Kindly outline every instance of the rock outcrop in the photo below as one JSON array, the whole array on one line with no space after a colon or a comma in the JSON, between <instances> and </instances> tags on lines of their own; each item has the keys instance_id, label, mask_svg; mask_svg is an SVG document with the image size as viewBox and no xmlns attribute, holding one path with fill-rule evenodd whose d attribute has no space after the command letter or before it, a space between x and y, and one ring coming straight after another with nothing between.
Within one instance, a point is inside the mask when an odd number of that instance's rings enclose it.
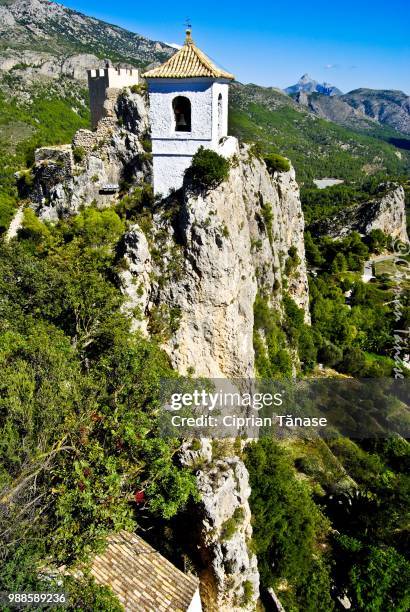
<instances>
[{"instance_id":1,"label":"rock outcrop","mask_svg":"<svg viewBox=\"0 0 410 612\"><path fill-rule=\"evenodd\" d=\"M201 496L200 510L202 514L201 552L204 569L200 572L202 600L206 609L227 612L234 610L254 610L255 604L259 596L259 576L256 556L251 549L251 539L252 535L251 516L248 500L251 491L248 480L248 473L242 461L238 457L234 456L216 461L206 469L200 471L197 477L198 486Z\"/></svg>"},{"instance_id":2,"label":"rock outcrop","mask_svg":"<svg viewBox=\"0 0 410 612\"><path fill-rule=\"evenodd\" d=\"M250 489L248 474L243 462L237 453L236 443L227 440L211 442L205 439L201 441L201 450L192 451L187 442L181 454L181 460L184 465L197 465L197 483L201 498L188 519L194 535L191 544L191 551L200 579L201 598L205 610L211 612L231 612L243 610L253 611L259 596L259 575L256 556L252 549L252 536L251 515L249 504Z\"/></svg>"},{"instance_id":3,"label":"rock outcrop","mask_svg":"<svg viewBox=\"0 0 410 612\"><path fill-rule=\"evenodd\" d=\"M271 303L280 310L283 291L287 292L305 312L308 321L308 288L304 252L303 230L304 226L298 189L293 170L270 175L264 162L253 155L248 146L238 146L228 180L215 189L205 192L192 191L187 184L176 196L166 199L153 215L148 238L156 254L156 261L151 261L151 273L145 276L147 283L123 275L123 289L130 301L130 307L136 307L145 317L166 320L172 324L164 346L175 368L183 374L190 373L200 376L238 378L255 376L253 342L253 305L258 291L270 297ZM126 256L133 261L146 260L142 240L135 244L132 237L140 230L136 224L126 236ZM144 285L135 296L135 281Z\"/></svg>"},{"instance_id":4,"label":"rock outcrop","mask_svg":"<svg viewBox=\"0 0 410 612\"><path fill-rule=\"evenodd\" d=\"M240 145L232 137L222 144L221 151L230 161L229 178L214 189L196 189L187 179L182 189L165 199L142 205L136 194L151 179L151 162L143 147L149 129L145 96L127 91L119 93L109 91L104 116L95 132L80 129L71 145L38 149L32 179L27 183L33 207L41 218L53 221L63 216L75 214L81 206L113 204L117 196L100 194L103 183L127 180L131 203L136 198L118 256L119 281L126 299L124 308L132 318L134 329L159 338L173 365L180 373L217 378L251 378L255 376L253 341L253 306L258 291L267 296L280 314L285 291L297 302L309 320L307 283L303 236L304 222L294 170L271 173L249 145ZM181 462L192 465L201 464L196 473L201 500L194 510L197 538L192 537L201 581L202 598L207 611L254 610L259 594L259 577L256 557L250 548L252 534L248 474L237 448L232 445L216 456L209 441L203 439L200 452L187 450L181 454Z\"/></svg>"},{"instance_id":5,"label":"rock outcrop","mask_svg":"<svg viewBox=\"0 0 410 612\"><path fill-rule=\"evenodd\" d=\"M387 235L405 242L409 241L406 226L406 210L404 189L400 185L389 183L380 186L381 190L380 195L367 202L357 205L351 206L340 211L335 215L325 220L312 225L310 229L317 235L327 235L333 238L342 238L355 231L366 236L371 230L380 229Z\"/></svg>"},{"instance_id":6,"label":"rock outcrop","mask_svg":"<svg viewBox=\"0 0 410 612\"><path fill-rule=\"evenodd\" d=\"M150 155L144 150L142 142L149 129L146 103L143 95L126 90L121 93L117 90L108 90L104 111L104 117L99 123L96 131L80 130L75 134L72 145L66 145L36 149L35 160L29 195L34 209L41 219L54 221L65 215L75 214L81 206L87 206L94 203L101 207L111 205L122 183L126 181L129 186L150 178Z\"/></svg>"}]
</instances>

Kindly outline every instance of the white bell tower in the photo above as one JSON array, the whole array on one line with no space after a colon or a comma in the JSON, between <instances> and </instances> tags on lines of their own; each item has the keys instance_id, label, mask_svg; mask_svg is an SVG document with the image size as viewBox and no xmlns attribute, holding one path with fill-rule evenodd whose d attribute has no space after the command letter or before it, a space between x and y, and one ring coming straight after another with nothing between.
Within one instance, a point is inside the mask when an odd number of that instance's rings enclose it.
<instances>
[{"instance_id":1,"label":"white bell tower","mask_svg":"<svg viewBox=\"0 0 410 612\"><path fill-rule=\"evenodd\" d=\"M190 166L193 155L202 146L209 149L218 150L221 137L227 136L228 124L228 98L229 82L234 79L233 75L219 68L201 51L195 45L191 37L191 31L187 29L185 44L181 49L162 65L141 75L147 80L149 91L153 162L154 192L165 196L173 189L177 189L182 186L185 170Z\"/></svg>"}]
</instances>

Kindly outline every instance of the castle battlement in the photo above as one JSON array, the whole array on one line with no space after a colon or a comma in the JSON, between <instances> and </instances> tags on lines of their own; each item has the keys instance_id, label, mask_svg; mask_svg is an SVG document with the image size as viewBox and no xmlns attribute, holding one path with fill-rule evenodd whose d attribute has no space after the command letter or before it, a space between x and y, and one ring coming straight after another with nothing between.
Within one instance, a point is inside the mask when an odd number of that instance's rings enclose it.
<instances>
[{"instance_id":1,"label":"castle battlement","mask_svg":"<svg viewBox=\"0 0 410 612\"><path fill-rule=\"evenodd\" d=\"M105 68L93 69L87 70L88 78L88 84L90 100L90 104L92 128L95 129L100 119L104 116L103 109L106 98L106 93L107 89L122 89L125 87L130 87L139 83L139 70L134 68L117 68L106 66Z\"/></svg>"}]
</instances>

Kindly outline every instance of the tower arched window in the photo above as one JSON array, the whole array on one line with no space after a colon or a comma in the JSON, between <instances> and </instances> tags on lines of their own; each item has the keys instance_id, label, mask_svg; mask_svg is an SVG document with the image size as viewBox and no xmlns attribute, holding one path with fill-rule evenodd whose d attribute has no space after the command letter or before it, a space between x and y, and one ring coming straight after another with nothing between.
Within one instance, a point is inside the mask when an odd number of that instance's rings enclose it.
<instances>
[{"instance_id":1,"label":"tower arched window","mask_svg":"<svg viewBox=\"0 0 410 612\"><path fill-rule=\"evenodd\" d=\"M184 132L191 132L191 102L187 97L183 96L177 96L173 101L172 105L174 114L175 126L175 131Z\"/></svg>"}]
</instances>

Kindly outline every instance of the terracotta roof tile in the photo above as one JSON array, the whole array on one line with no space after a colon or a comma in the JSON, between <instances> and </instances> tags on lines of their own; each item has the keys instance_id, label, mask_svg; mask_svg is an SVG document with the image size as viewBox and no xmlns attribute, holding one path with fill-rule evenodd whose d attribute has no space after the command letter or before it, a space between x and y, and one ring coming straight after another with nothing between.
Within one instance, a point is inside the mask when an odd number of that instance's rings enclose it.
<instances>
[{"instance_id":1,"label":"terracotta roof tile","mask_svg":"<svg viewBox=\"0 0 410 612\"><path fill-rule=\"evenodd\" d=\"M146 78L183 78L200 77L234 79L234 76L218 67L195 45L191 38L190 32L188 31L185 43L182 48L163 64L153 69L146 72L142 76Z\"/></svg>"},{"instance_id":2,"label":"terracotta roof tile","mask_svg":"<svg viewBox=\"0 0 410 612\"><path fill-rule=\"evenodd\" d=\"M105 551L94 558L92 565L91 572L97 583L110 586L121 602L127 612L143 611L154 612L165 612L186 611L198 586L198 581L195 577L183 573L140 537L132 533L123 531L108 538L108 545Z\"/></svg>"}]
</instances>

